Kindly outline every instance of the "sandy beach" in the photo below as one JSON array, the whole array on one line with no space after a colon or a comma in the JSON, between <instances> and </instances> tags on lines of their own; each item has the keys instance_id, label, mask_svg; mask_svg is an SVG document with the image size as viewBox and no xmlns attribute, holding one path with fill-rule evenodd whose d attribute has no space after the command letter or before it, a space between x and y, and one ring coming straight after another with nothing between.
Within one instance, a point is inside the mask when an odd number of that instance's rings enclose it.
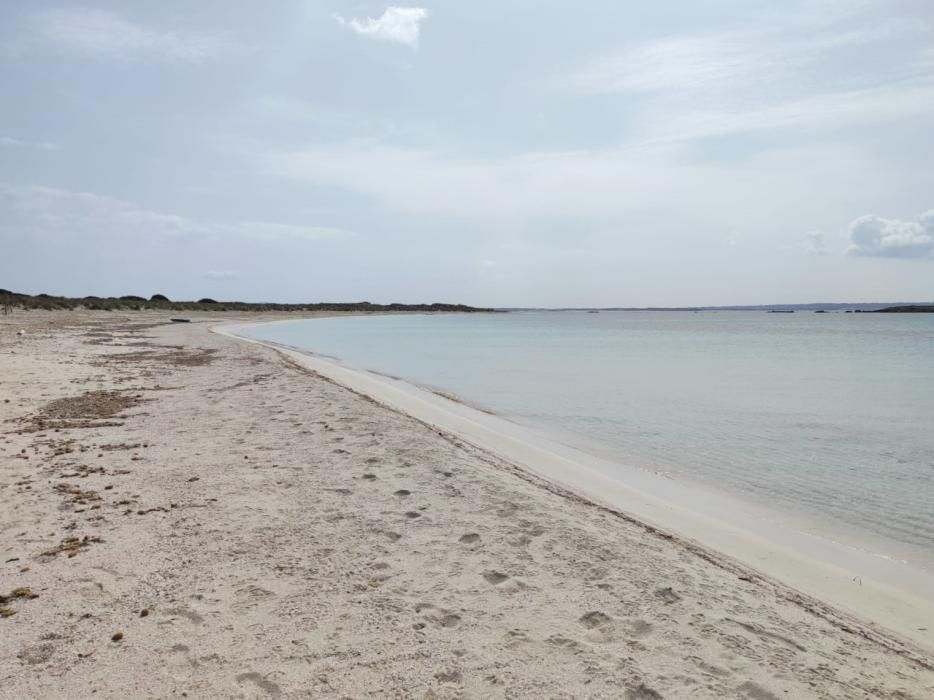
<instances>
[{"instance_id":1,"label":"sandy beach","mask_svg":"<svg viewBox=\"0 0 934 700\"><path fill-rule=\"evenodd\" d=\"M634 517L587 500L496 455L338 385L273 349L211 332L212 326L239 318L222 314L193 316L190 324L170 324L164 315L75 312L17 312L0 320L0 698L244 697L561 698L923 698L934 697L934 658L928 650L840 613L827 605Z\"/></svg>"}]
</instances>

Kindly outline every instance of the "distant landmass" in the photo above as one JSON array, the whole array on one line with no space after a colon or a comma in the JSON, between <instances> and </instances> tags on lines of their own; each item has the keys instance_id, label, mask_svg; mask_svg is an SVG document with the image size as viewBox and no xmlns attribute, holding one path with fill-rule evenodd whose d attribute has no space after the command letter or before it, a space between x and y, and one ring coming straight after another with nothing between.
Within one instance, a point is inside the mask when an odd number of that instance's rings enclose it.
<instances>
[{"instance_id":1,"label":"distant landmass","mask_svg":"<svg viewBox=\"0 0 934 700\"><path fill-rule=\"evenodd\" d=\"M908 305L894 306L878 309L877 312L882 313L934 313L934 304L920 304L916 305Z\"/></svg>"},{"instance_id":2,"label":"distant landmass","mask_svg":"<svg viewBox=\"0 0 934 700\"><path fill-rule=\"evenodd\" d=\"M13 308L50 310L73 309L116 311L149 310L196 311L241 311L250 312L273 311L296 312L331 311L359 312L363 311L380 312L493 312L495 309L474 307L461 304L438 303L424 304L376 304L365 301L345 303L302 303L298 304L256 303L233 301L218 301L207 297L194 301L174 301L161 294L155 294L148 298L132 295L117 297L64 297L45 294L30 295L0 289L0 308L9 309Z\"/></svg>"},{"instance_id":3,"label":"distant landmass","mask_svg":"<svg viewBox=\"0 0 934 700\"><path fill-rule=\"evenodd\" d=\"M855 312L914 313L934 312L934 302L873 302L869 303L821 303L709 306L659 307L598 307L531 308L515 307L498 309L504 311L570 311L589 312L612 311L737 311L788 312Z\"/></svg>"}]
</instances>

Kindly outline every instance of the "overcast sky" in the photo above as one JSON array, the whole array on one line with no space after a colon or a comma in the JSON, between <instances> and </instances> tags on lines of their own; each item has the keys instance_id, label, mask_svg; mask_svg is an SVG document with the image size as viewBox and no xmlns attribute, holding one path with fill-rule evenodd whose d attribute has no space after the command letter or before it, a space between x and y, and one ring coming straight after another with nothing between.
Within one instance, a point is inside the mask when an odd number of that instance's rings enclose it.
<instances>
[{"instance_id":1,"label":"overcast sky","mask_svg":"<svg viewBox=\"0 0 934 700\"><path fill-rule=\"evenodd\" d=\"M500 306L657 305L934 299L934 4L929 0L689 0L663 2L502 0L418 0L418 6L288 0L273 2L221 0L124 2L3 2L0 6L0 287L32 293L201 297L278 301L448 301Z\"/></svg>"}]
</instances>

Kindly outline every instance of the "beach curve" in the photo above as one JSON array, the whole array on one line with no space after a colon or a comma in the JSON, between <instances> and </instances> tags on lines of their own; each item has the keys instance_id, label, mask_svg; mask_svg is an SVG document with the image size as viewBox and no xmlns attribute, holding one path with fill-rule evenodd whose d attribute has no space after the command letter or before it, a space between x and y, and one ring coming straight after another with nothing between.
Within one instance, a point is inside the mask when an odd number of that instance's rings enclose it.
<instances>
[{"instance_id":1,"label":"beach curve","mask_svg":"<svg viewBox=\"0 0 934 700\"><path fill-rule=\"evenodd\" d=\"M923 661L934 649L934 578L925 572L907 569L902 562L887 560L797 532L777 532L768 524L758 525L759 512L734 498L694 485L679 483L639 469L627 467L552 440L539 432L517 424L437 390L423 388L392 375L348 366L337 358L319 355L302 349L238 334L246 324L216 326L213 331L273 348L299 366L391 409L420 421L438 433L469 444L539 479L546 487L599 506L666 537L675 538L698 555L741 576L752 575L779 588L789 600L844 628ZM625 469L626 479L619 478L619 468Z\"/></svg>"}]
</instances>

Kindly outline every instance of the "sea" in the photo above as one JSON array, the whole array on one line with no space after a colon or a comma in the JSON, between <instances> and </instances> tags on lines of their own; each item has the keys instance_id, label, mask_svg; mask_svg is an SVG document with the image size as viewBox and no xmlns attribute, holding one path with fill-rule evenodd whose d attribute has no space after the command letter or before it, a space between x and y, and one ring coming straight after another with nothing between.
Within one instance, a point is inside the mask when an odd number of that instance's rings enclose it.
<instances>
[{"instance_id":1,"label":"sea","mask_svg":"<svg viewBox=\"0 0 934 700\"><path fill-rule=\"evenodd\" d=\"M254 325L241 334L299 348L355 368L386 374L492 412L592 455L726 493L779 516L788 527L934 572L934 314L818 313L776 313L741 311L515 311L506 313L347 316Z\"/></svg>"}]
</instances>

